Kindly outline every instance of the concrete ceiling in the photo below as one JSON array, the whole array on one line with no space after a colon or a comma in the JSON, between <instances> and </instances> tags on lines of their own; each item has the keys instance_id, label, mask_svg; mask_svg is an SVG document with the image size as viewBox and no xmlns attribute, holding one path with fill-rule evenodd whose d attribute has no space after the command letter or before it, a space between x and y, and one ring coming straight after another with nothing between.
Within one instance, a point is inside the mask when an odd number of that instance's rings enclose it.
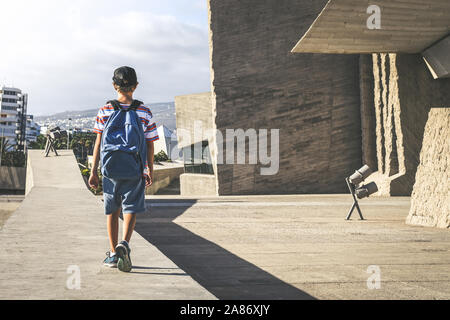
<instances>
[{"instance_id":1,"label":"concrete ceiling","mask_svg":"<svg viewBox=\"0 0 450 320\"><path fill-rule=\"evenodd\" d=\"M446 38L440 41L429 48L422 53L424 59L433 76L434 79L446 78L450 78L450 36L447 36Z\"/></svg>"},{"instance_id":2,"label":"concrete ceiling","mask_svg":"<svg viewBox=\"0 0 450 320\"><path fill-rule=\"evenodd\" d=\"M291 52L302 53L374 53L379 52L402 53L416 53L421 52L437 41L445 37L450 32L450 0L330 0L309 29L303 36ZM369 5L376 5L380 8L381 28L372 30L367 27L367 21L372 14L367 12Z\"/></svg>"}]
</instances>

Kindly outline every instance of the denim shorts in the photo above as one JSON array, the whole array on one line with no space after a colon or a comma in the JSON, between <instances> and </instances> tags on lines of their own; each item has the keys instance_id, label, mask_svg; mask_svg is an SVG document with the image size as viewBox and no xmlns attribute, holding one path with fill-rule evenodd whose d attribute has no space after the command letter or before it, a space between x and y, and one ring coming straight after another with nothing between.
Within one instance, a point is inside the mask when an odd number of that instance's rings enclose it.
<instances>
[{"instance_id":1,"label":"denim shorts","mask_svg":"<svg viewBox=\"0 0 450 320\"><path fill-rule=\"evenodd\" d=\"M121 207L124 214L133 214L145 212L145 179L141 177L129 179L110 179L106 177L103 177L103 193L105 213L107 215L114 213Z\"/></svg>"}]
</instances>

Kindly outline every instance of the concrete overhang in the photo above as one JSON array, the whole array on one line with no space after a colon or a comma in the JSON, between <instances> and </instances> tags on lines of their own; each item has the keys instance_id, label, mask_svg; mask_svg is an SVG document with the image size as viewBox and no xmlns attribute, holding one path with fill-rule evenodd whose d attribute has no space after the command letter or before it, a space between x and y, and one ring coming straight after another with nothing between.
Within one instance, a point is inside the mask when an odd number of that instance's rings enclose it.
<instances>
[{"instance_id":1,"label":"concrete overhang","mask_svg":"<svg viewBox=\"0 0 450 320\"><path fill-rule=\"evenodd\" d=\"M446 36L450 30L450 0L330 0L311 26L291 52L300 53L342 53L346 54L369 53L419 53ZM379 6L380 29L368 29L368 19L373 22L371 18L376 13L368 8L374 5Z\"/></svg>"},{"instance_id":2,"label":"concrete overhang","mask_svg":"<svg viewBox=\"0 0 450 320\"><path fill-rule=\"evenodd\" d=\"M432 74L434 79L446 78L450 78L450 35L445 38L432 46L423 52L422 55L429 69Z\"/></svg>"}]
</instances>

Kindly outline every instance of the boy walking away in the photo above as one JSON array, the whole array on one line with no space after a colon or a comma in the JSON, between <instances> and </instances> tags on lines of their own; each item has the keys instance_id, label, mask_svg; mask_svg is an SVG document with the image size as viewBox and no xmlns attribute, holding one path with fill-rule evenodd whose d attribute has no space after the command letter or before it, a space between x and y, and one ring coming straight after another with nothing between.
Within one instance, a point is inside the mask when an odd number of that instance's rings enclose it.
<instances>
[{"instance_id":1,"label":"boy walking away","mask_svg":"<svg viewBox=\"0 0 450 320\"><path fill-rule=\"evenodd\" d=\"M141 102L133 99L133 94L138 84L135 69L128 67L120 67L114 71L113 85L118 94L117 100L109 101L99 110L94 130L97 134L93 156L93 166L89 180L89 185L93 188L97 188L99 183L98 170L99 161L101 164L101 170L103 177L103 188L105 213L107 217L107 229L110 245L110 249L104 262L104 266L115 267L124 272L131 271L132 266L129 243L136 221L136 214L145 212L145 188L153 184L153 171L154 141L159 139L150 109ZM123 240L118 243L119 214L122 210L123 216Z\"/></svg>"}]
</instances>

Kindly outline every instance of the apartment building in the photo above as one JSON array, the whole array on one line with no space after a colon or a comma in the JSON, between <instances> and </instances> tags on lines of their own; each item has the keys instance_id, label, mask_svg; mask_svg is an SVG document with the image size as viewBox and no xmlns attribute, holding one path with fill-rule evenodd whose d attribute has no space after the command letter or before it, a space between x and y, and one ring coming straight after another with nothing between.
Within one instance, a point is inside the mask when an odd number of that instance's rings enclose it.
<instances>
[{"instance_id":1,"label":"apartment building","mask_svg":"<svg viewBox=\"0 0 450 320\"><path fill-rule=\"evenodd\" d=\"M15 148L16 150L23 151L25 146L26 140L27 116L27 109L28 95L22 92L20 89L11 87L1 86L0 89L0 137L5 137L8 141L11 148Z\"/></svg>"},{"instance_id":2,"label":"apartment building","mask_svg":"<svg viewBox=\"0 0 450 320\"><path fill-rule=\"evenodd\" d=\"M27 144L30 142L35 142L37 139L37 137L40 133L41 129L40 125L35 122L34 119L33 115L27 115L26 118L27 118L26 125L26 140Z\"/></svg>"}]
</instances>

